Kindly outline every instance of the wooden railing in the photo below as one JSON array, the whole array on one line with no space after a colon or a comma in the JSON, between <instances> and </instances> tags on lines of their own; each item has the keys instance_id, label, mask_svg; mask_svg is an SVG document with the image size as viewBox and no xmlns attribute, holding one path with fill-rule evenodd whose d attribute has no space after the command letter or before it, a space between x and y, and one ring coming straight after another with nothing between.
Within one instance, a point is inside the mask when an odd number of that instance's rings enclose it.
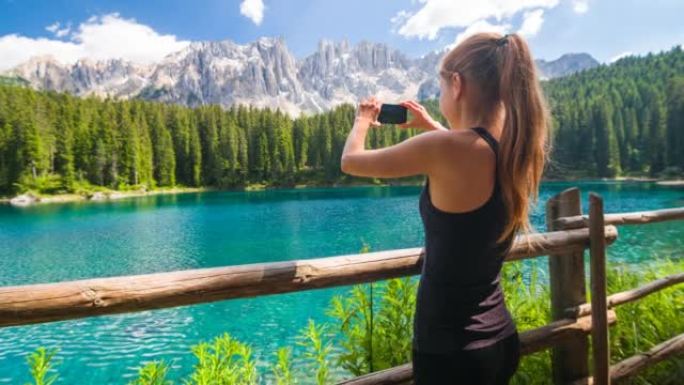
<instances>
[{"instance_id":1,"label":"wooden railing","mask_svg":"<svg viewBox=\"0 0 684 385\"><path fill-rule=\"evenodd\" d=\"M613 307L636 300L656 291L684 282L684 272L660 279L638 288L606 297L605 288L605 247L617 239L617 229L613 224L649 223L667 220L684 219L684 208L635 213L603 215L602 199L593 193L590 197L590 214L582 216L579 190L573 187L549 199L546 207L548 232L517 237L506 261L511 261L548 255L551 291L552 323L520 333L522 354L529 354L548 348L552 348L554 384L608 384L610 380L630 376L645 367L684 350L684 334L664 342L646 352L611 366L608 345L608 326L617 322ZM130 276L103 278L54 283L4 287L0 288L0 327L34 324L103 315L134 312L232 299L355 284L419 274L423 260L423 248L409 248L395 250L312 259L267 263L261 263ZM373 373L345 381L341 384L412 384L412 369L410 363ZM592 303L586 303L584 264L583 255L586 248L590 248ZM588 336L591 332L593 345L594 377L589 377Z\"/></svg>"}]
</instances>

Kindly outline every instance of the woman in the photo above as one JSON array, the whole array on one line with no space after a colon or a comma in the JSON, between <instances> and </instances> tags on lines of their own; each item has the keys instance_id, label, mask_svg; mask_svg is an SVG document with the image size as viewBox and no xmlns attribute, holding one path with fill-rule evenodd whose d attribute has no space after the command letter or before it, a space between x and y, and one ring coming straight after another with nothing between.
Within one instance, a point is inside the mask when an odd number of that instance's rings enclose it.
<instances>
[{"instance_id":1,"label":"woman","mask_svg":"<svg viewBox=\"0 0 684 385\"><path fill-rule=\"evenodd\" d=\"M420 198L419 207L425 233L425 248L414 319L412 356L414 380L417 385L454 384L507 384L519 365L520 351L518 331L505 304L500 282L502 263L519 229L529 232L528 209L536 201L543 167L548 153L547 134L548 113L527 43L517 34L480 33L469 37L446 54L440 64L440 109L450 128L446 128L429 116L425 108L414 101L401 102L415 118L399 127L415 127L427 130L391 147L364 150L365 135L370 126L381 126L377 119L381 103L372 97L360 103L354 125L347 139L341 159L342 171L351 175L391 178L423 174L427 176Z\"/></svg>"}]
</instances>

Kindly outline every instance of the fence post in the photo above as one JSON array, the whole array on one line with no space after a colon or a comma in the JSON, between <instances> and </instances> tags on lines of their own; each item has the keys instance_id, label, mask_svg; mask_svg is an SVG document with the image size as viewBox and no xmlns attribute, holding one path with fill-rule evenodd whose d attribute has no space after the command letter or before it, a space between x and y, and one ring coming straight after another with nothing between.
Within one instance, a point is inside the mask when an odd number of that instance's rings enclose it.
<instances>
[{"instance_id":1,"label":"fence post","mask_svg":"<svg viewBox=\"0 0 684 385\"><path fill-rule=\"evenodd\" d=\"M584 251L553 255L549 255L548 260L549 265L552 321L566 318L565 309L571 307L577 306L586 302L586 288L584 262ZM552 361L553 383L557 385L568 384L576 380L588 377L588 336L578 334L577 337L559 344L552 349ZM580 199L580 192L578 188L571 188L563 191L549 199L546 205L546 216L547 230L552 231L559 230L554 220L560 217L581 215L582 211Z\"/></svg>"},{"instance_id":2,"label":"fence post","mask_svg":"<svg viewBox=\"0 0 684 385\"><path fill-rule=\"evenodd\" d=\"M609 333L607 319L606 267L605 250L606 249L604 220L603 201L601 197L594 193L590 193L589 199L590 205L589 220L590 242L591 300L592 328L591 333L592 337L593 385L610 385L610 377L609 373L610 367Z\"/></svg>"}]
</instances>

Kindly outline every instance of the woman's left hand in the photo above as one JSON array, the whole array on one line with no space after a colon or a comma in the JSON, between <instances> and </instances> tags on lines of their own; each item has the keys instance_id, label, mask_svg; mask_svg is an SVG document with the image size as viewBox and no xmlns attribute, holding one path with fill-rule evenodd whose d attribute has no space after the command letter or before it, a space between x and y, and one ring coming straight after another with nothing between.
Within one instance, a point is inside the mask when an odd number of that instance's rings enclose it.
<instances>
[{"instance_id":1,"label":"woman's left hand","mask_svg":"<svg viewBox=\"0 0 684 385\"><path fill-rule=\"evenodd\" d=\"M377 119L381 108L381 103L373 95L371 97L361 101L357 109L356 116L358 118L368 119L371 126L378 127L382 125Z\"/></svg>"}]
</instances>

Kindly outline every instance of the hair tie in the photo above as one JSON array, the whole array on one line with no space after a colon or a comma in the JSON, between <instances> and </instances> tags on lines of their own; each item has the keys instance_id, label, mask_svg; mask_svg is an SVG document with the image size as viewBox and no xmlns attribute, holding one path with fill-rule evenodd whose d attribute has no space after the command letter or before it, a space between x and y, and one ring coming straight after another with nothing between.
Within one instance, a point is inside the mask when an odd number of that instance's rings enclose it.
<instances>
[{"instance_id":1,"label":"hair tie","mask_svg":"<svg viewBox=\"0 0 684 385\"><path fill-rule=\"evenodd\" d=\"M510 35L511 34L506 34L501 38L497 39L496 42L497 46L502 46L508 43L508 38Z\"/></svg>"}]
</instances>

